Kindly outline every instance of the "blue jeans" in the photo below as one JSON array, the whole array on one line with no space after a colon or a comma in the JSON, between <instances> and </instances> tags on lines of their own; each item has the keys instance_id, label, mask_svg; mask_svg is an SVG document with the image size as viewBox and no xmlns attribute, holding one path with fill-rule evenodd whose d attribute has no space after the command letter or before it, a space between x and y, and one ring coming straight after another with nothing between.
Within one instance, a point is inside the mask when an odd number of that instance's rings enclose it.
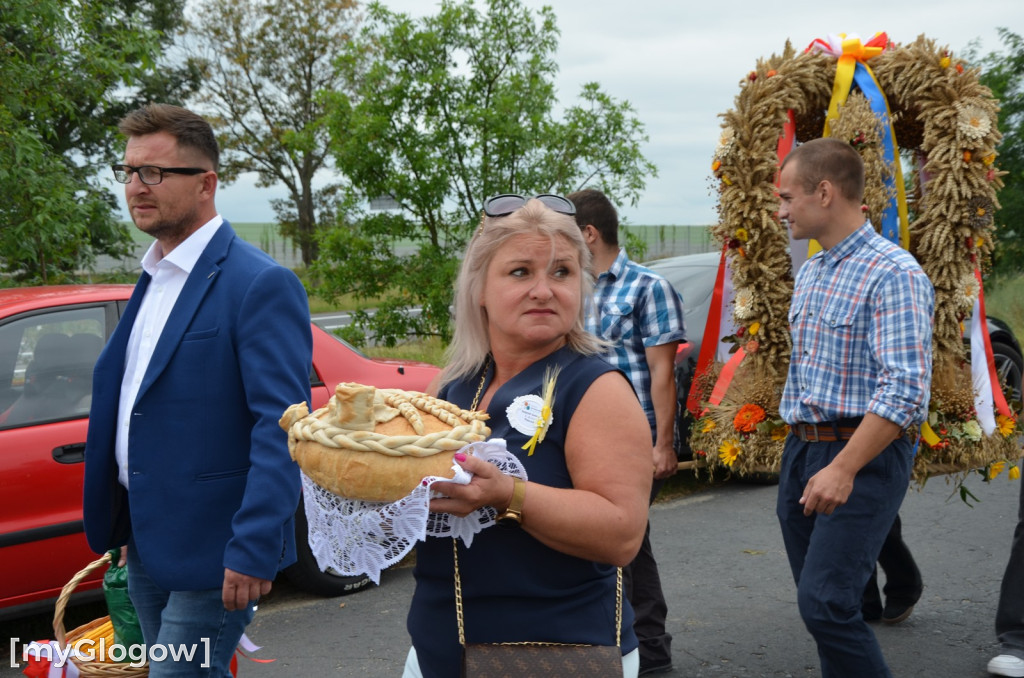
<instances>
[{"instance_id":1,"label":"blue jeans","mask_svg":"<svg viewBox=\"0 0 1024 678\"><path fill-rule=\"evenodd\" d=\"M136 609L150 659L149 678L230 678L229 664L242 634L254 615L256 604L251 604L247 609L228 612L223 605L221 589L193 591L166 591L150 579L132 544L128 549L128 587L131 600ZM193 649L194 653L190 659L185 655Z\"/></svg>"},{"instance_id":2,"label":"blue jeans","mask_svg":"<svg viewBox=\"0 0 1024 678\"><path fill-rule=\"evenodd\" d=\"M799 609L805 624L817 643L823 678L892 678L876 638L861 614L862 594L871 575L883 543L895 519L908 487L914 449L906 438L897 439L857 474L849 500L830 515L821 514L803 515L803 506L798 503L809 478L829 463L846 446L846 441L807 443L790 434L785 443L780 474L777 508L783 538L796 584Z\"/></svg>"}]
</instances>

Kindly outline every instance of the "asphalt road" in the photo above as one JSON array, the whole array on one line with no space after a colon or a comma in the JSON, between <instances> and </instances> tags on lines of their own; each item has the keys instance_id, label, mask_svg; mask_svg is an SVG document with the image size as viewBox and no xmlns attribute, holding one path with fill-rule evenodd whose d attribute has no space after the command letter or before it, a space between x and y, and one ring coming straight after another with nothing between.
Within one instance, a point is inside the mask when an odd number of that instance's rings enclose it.
<instances>
[{"instance_id":1,"label":"asphalt road","mask_svg":"<svg viewBox=\"0 0 1024 678\"><path fill-rule=\"evenodd\" d=\"M820 676L815 648L798 615L793 584L774 513L776 487L727 483L685 498L654 505L651 515L653 540L669 605L669 629L673 636L674 673L668 675L696 678ZM988 484L975 475L966 484L979 501L973 509L963 504L943 478L932 478L923 490L908 492L902 511L904 537L915 554L924 577L925 593L909 620L895 626L874 626L895 677L984 678L986 662L997 650L993 628L994 612L1018 509L1021 481L1008 481L1005 475ZM265 664L243 661L239 673L242 678L270 676L347 676L371 678L400 676L409 641L404 622L413 584L410 567L383 572L381 585L343 598L322 599L300 594L281 582L263 603L247 633L262 648L254 657L275 660ZM19 632L16 624L0 625L0 637ZM0 670L0 678L21 675L7 663Z\"/></svg>"}]
</instances>

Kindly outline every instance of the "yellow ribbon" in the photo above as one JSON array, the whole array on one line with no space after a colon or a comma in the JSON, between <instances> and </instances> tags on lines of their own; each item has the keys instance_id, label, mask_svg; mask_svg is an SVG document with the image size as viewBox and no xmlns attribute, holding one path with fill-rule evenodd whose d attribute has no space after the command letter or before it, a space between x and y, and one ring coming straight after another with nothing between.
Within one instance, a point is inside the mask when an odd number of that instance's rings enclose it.
<instances>
[{"instance_id":1,"label":"yellow ribbon","mask_svg":"<svg viewBox=\"0 0 1024 678\"><path fill-rule=\"evenodd\" d=\"M935 447L941 440L939 436L933 430L928 422L924 422L921 427L921 435L925 442L931 447Z\"/></svg>"}]
</instances>

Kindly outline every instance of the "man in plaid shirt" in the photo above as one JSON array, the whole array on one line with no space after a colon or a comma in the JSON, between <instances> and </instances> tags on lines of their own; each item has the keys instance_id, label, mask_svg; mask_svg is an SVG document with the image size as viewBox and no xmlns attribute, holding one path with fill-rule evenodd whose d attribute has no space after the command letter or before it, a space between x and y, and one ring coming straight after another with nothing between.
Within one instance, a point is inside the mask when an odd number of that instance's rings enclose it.
<instances>
[{"instance_id":1,"label":"man in plaid shirt","mask_svg":"<svg viewBox=\"0 0 1024 678\"><path fill-rule=\"evenodd\" d=\"M798 270L789 318L793 342L788 376L779 411L791 428L782 456L777 508L782 534L796 583L801 616L817 643L824 678L891 677L876 638L861 615L861 596L908 487L919 426L927 417L932 365L933 286L911 254L877 234L861 210L865 173L860 157L849 143L827 138L808 142L794 149L783 162L779 183L780 219L787 223L795 240L814 238L823 248Z\"/></svg>"},{"instance_id":2,"label":"man in plaid shirt","mask_svg":"<svg viewBox=\"0 0 1024 678\"><path fill-rule=\"evenodd\" d=\"M593 256L592 270L597 277L592 307L587 320L588 329L613 345L606 359L624 372L631 382L650 423L653 442L653 481L651 501L655 498L665 479L675 473L678 466L673 444L677 401L674 362L677 346L685 337L682 299L668 281L652 271L629 260L624 249L619 249L617 211L605 195L593 189L587 189L566 196L575 204L577 222ZM636 560L624 569L624 588L635 613L634 629L640 641L640 675L671 671L671 635L666 629L667 607L650 541L649 525Z\"/></svg>"}]
</instances>

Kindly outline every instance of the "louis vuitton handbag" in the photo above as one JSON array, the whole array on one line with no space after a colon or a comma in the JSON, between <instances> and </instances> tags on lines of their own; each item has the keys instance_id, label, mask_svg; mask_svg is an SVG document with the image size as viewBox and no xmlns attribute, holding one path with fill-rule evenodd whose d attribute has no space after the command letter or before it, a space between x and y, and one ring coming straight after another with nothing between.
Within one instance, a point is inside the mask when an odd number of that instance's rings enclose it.
<instances>
[{"instance_id":1,"label":"louis vuitton handbag","mask_svg":"<svg viewBox=\"0 0 1024 678\"><path fill-rule=\"evenodd\" d=\"M463 609L457 547L453 538L455 592L459 642L463 646L462 678L538 678L584 676L591 678L622 678L623 674L621 653L622 589L622 570L618 567L616 602L616 631L615 646L539 642L479 643L467 643L465 639Z\"/></svg>"}]
</instances>

